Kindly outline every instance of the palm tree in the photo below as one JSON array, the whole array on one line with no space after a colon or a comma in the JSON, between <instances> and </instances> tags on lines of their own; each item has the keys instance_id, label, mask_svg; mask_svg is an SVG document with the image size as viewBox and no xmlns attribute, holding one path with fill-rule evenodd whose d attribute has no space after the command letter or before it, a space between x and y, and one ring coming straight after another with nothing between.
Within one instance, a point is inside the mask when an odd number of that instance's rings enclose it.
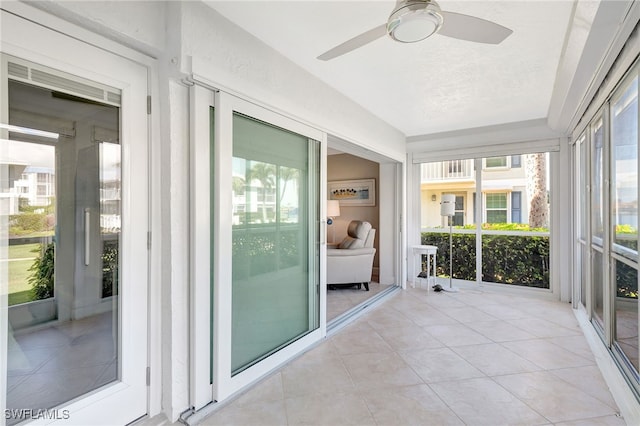
<instances>
[{"instance_id":1,"label":"palm tree","mask_svg":"<svg viewBox=\"0 0 640 426\"><path fill-rule=\"evenodd\" d=\"M245 179L239 176L233 176L232 185L233 192L237 195L243 195L245 192Z\"/></svg>"},{"instance_id":2,"label":"palm tree","mask_svg":"<svg viewBox=\"0 0 640 426\"><path fill-rule=\"evenodd\" d=\"M280 176L280 180L283 181L283 185L281 189L280 194L279 201L281 206L283 199L284 195L286 192L287 184L288 182L296 179L299 175L299 170L294 168L284 167L280 167L279 170Z\"/></svg>"},{"instance_id":3,"label":"palm tree","mask_svg":"<svg viewBox=\"0 0 640 426\"><path fill-rule=\"evenodd\" d=\"M275 165L262 162L256 162L251 169L250 174L251 180L256 179L261 183L262 199L262 209L263 223L267 223L267 211L266 200L267 191L273 189L275 182Z\"/></svg>"},{"instance_id":4,"label":"palm tree","mask_svg":"<svg viewBox=\"0 0 640 426\"><path fill-rule=\"evenodd\" d=\"M549 215L547 198L546 177L546 153L536 153L534 154L529 154L525 156L525 168L527 179L527 196L529 200L529 226L532 228L544 228L548 227L548 219Z\"/></svg>"}]
</instances>

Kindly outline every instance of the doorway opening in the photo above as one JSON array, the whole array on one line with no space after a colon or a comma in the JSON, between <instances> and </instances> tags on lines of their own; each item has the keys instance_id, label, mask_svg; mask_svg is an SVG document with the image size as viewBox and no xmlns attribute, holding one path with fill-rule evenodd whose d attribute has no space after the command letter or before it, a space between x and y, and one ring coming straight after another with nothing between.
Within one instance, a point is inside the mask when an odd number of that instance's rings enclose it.
<instances>
[{"instance_id":1,"label":"doorway opening","mask_svg":"<svg viewBox=\"0 0 640 426\"><path fill-rule=\"evenodd\" d=\"M355 221L369 222L374 233L373 247L375 251L371 269L370 281L366 285L357 282L346 284L332 285L331 280L327 280L326 318L329 328L340 323L388 292L398 288L401 282L400 257L401 250L400 235L394 231L399 229L401 210L401 166L398 162L355 146L331 136L328 138L327 161L328 200L332 199L331 190L339 186L341 182L347 182L373 192L357 202L343 202L339 197L332 197L339 202L339 215L330 217L332 223L327 228L327 242L329 248L338 246L347 237L349 225ZM333 266L327 255L327 269ZM332 275L328 269L327 277Z\"/></svg>"}]
</instances>

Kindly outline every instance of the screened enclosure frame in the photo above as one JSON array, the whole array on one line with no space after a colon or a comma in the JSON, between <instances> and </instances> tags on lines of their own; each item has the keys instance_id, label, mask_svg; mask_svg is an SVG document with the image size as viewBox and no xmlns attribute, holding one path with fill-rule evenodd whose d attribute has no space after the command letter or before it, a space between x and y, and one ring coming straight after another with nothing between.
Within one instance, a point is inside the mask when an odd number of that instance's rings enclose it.
<instances>
[{"instance_id":1,"label":"screened enclosure frame","mask_svg":"<svg viewBox=\"0 0 640 426\"><path fill-rule=\"evenodd\" d=\"M636 278L640 265L637 252L617 242L618 234L617 225L622 225L615 210L622 201L617 192L617 161L624 160L626 155L616 152L619 140L614 133L614 106L632 86L635 79L636 88L640 77L640 62L636 61L603 98L590 115L586 115L583 122L574 130L573 155L573 204L574 216L586 220L584 230L579 219L573 227L573 256L576 261L573 280L574 290L574 307L583 312L635 394L636 398L640 398L640 378L637 362L635 367L620 344L618 332L620 325L618 315L625 303L618 294L617 267L635 270ZM594 181L596 177L603 182L601 207L602 213L602 236L595 234L594 203L595 192ZM600 121L602 125L602 167L598 176L598 168L594 168L594 128L598 127ZM640 141L636 141L635 150L636 198L635 219L638 219L637 202L640 185L638 146ZM594 277L594 250L601 254L602 260L599 277ZM640 326L637 322L636 327L635 345L639 343L637 332ZM635 246L638 247L639 238L636 224ZM635 315L640 318L636 297ZM636 121L636 133L640 117L639 111ZM640 358L640 350L636 350L635 356ZM586 249L586 256L578 251ZM600 279L599 287L594 284ZM602 306L598 308L599 298ZM586 235L580 235L586 229ZM585 150L580 150L584 143ZM589 186L581 188L584 183ZM583 175L586 182L581 181ZM587 273L581 274L580 269Z\"/></svg>"},{"instance_id":2,"label":"screened enclosure frame","mask_svg":"<svg viewBox=\"0 0 640 426\"><path fill-rule=\"evenodd\" d=\"M567 291L561 284L559 266L560 244L562 240L560 222L563 220L559 214L560 204L560 180L556 177L560 175L560 161L563 139L545 139L525 143L505 143L503 147L499 148L495 145L483 146L475 146L465 150L466 154L461 157L459 149L448 149L426 153L413 153L410 160L413 164L413 177L414 197L412 210L415 235L421 235L421 196L420 192L421 184L421 164L444 161L473 160L474 167L475 194L484 194L477 198L473 208L475 217L483 218L486 210L483 182L482 176L486 170L484 166L486 158L494 157L507 156L507 165L511 165L511 156L548 152L549 160L547 167L551 177L549 185L550 197L549 225L550 229L548 234L550 243L549 268L549 289L530 288L523 286L515 286L482 281L482 236L501 233L497 231L482 230L482 220L476 220L475 228L470 230L464 229L457 230L453 233L477 235L475 247L476 253L476 278L471 283L482 285L489 285L507 289L518 287L514 291L533 291L537 293L563 294ZM518 235L541 236L540 232L531 232L509 231L509 234Z\"/></svg>"}]
</instances>

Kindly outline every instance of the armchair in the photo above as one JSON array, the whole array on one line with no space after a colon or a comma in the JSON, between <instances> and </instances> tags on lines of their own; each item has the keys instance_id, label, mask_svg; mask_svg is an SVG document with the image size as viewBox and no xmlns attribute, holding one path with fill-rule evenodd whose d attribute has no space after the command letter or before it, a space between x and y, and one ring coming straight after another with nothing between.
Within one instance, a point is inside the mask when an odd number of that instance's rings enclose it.
<instances>
[{"instance_id":1,"label":"armchair","mask_svg":"<svg viewBox=\"0 0 640 426\"><path fill-rule=\"evenodd\" d=\"M359 290L363 284L367 292L369 290L369 284L371 280L373 260L376 250L373 246L376 231L369 222L363 221L351 221L347 229L348 236L335 248L331 248L327 249L327 283L329 287L346 286L357 285Z\"/></svg>"}]
</instances>

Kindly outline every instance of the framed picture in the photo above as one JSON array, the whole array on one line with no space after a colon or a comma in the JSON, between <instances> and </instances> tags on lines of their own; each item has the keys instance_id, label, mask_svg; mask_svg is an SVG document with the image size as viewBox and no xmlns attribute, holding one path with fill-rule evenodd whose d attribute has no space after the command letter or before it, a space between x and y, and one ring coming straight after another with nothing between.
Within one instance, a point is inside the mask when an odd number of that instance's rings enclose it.
<instances>
[{"instance_id":1,"label":"framed picture","mask_svg":"<svg viewBox=\"0 0 640 426\"><path fill-rule=\"evenodd\" d=\"M375 179L361 179L359 180L337 181L328 182L328 200L339 200L341 206L375 206Z\"/></svg>"}]
</instances>

